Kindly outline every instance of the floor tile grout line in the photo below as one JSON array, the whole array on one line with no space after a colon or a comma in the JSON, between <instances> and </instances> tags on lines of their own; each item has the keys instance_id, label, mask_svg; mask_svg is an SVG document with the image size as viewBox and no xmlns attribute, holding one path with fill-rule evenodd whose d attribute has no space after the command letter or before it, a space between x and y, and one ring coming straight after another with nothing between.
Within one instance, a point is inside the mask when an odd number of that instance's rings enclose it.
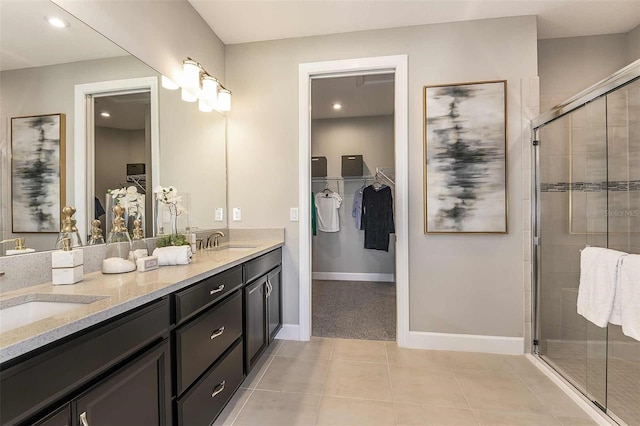
<instances>
[{"instance_id":1,"label":"floor tile grout line","mask_svg":"<svg viewBox=\"0 0 640 426\"><path fill-rule=\"evenodd\" d=\"M238 418L242 412L244 408L253 394L254 393L254 389L245 389L249 391L249 394L247 398L242 405L238 412L235 416L230 424L230 426L233 426ZM241 388L237 389L240 390L240 389Z\"/></svg>"},{"instance_id":2,"label":"floor tile grout line","mask_svg":"<svg viewBox=\"0 0 640 426\"><path fill-rule=\"evenodd\" d=\"M331 363L336 342L335 343L335 339L332 339L331 344L331 349L327 366L327 369L325 373L324 381L321 395L320 396L316 410L314 421L314 426L316 425L320 414L320 408L323 399L325 395L326 386L329 373L331 367Z\"/></svg>"},{"instance_id":3,"label":"floor tile grout line","mask_svg":"<svg viewBox=\"0 0 640 426\"><path fill-rule=\"evenodd\" d=\"M480 426L480 422L472 408L465 393L464 392L458 380L458 379L453 371L449 370L449 373L452 375L455 382L458 387L458 388L466 403L468 408L471 412L478 426L479 424Z\"/></svg>"},{"instance_id":4,"label":"floor tile grout line","mask_svg":"<svg viewBox=\"0 0 640 426\"><path fill-rule=\"evenodd\" d=\"M396 409L395 410L394 396L393 387L391 377L390 365L389 361L388 350L389 344L385 342L384 347L386 360L388 377L389 383L389 387L391 395L391 403L394 419L394 424L397 426L398 424Z\"/></svg>"}]
</instances>

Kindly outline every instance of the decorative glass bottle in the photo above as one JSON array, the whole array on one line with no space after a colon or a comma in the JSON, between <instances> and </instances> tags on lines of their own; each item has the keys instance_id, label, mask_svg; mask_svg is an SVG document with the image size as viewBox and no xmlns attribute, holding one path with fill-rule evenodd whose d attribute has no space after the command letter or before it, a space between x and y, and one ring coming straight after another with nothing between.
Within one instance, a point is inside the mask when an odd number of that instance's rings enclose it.
<instances>
[{"instance_id":1,"label":"decorative glass bottle","mask_svg":"<svg viewBox=\"0 0 640 426\"><path fill-rule=\"evenodd\" d=\"M148 256L148 249L146 244L143 238L144 238L141 220L135 220L133 223L134 226L133 231L133 242L132 240L133 253L136 260L140 258Z\"/></svg>"},{"instance_id":2,"label":"decorative glass bottle","mask_svg":"<svg viewBox=\"0 0 640 426\"><path fill-rule=\"evenodd\" d=\"M75 207L69 206L65 206L62 210L63 217L61 229L57 238L55 249L62 249L62 241L67 237L71 243L71 248L79 247L83 245L82 240L78 231L76 224L76 220L72 218L76 211Z\"/></svg>"},{"instance_id":3,"label":"decorative glass bottle","mask_svg":"<svg viewBox=\"0 0 640 426\"><path fill-rule=\"evenodd\" d=\"M104 244L105 242L102 232L100 220L96 219L91 222L91 230L90 239L87 245L93 245Z\"/></svg>"},{"instance_id":4,"label":"decorative glass bottle","mask_svg":"<svg viewBox=\"0 0 640 426\"><path fill-rule=\"evenodd\" d=\"M102 263L102 273L106 274L130 272L136 269L135 259L133 253L132 243L123 218L124 210L122 206L117 205L113 207L113 212L115 216L113 220L112 227L107 240L105 258Z\"/></svg>"}]
</instances>

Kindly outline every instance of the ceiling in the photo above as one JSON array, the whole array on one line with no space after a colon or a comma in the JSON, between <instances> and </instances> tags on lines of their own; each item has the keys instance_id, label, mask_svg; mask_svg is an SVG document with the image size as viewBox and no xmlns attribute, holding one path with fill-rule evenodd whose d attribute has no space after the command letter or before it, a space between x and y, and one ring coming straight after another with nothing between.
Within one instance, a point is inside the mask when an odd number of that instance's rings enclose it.
<instances>
[{"instance_id":1,"label":"ceiling","mask_svg":"<svg viewBox=\"0 0 640 426\"><path fill-rule=\"evenodd\" d=\"M320 1L306 0L289 1L273 0L245 1L211 0L188 0L225 44L230 44L388 28L513 16L536 15L538 22L538 39L621 33L627 32L640 24L640 1L636 0L467 0L379 0L343 1L329 0Z\"/></svg>"},{"instance_id":2,"label":"ceiling","mask_svg":"<svg viewBox=\"0 0 640 426\"><path fill-rule=\"evenodd\" d=\"M150 105L150 95L147 91L142 93L97 97L94 100L94 120L95 126L112 128L126 130L138 130L145 129L145 118L147 106ZM110 118L101 116L101 112L107 112L111 114Z\"/></svg>"},{"instance_id":3,"label":"ceiling","mask_svg":"<svg viewBox=\"0 0 640 426\"><path fill-rule=\"evenodd\" d=\"M88 60L128 55L128 53L83 23L79 21L48 0L11 1L0 0L0 71L34 67ZM53 15L63 18L72 25L65 28L56 28L52 26L43 18L48 15Z\"/></svg>"},{"instance_id":4,"label":"ceiling","mask_svg":"<svg viewBox=\"0 0 640 426\"><path fill-rule=\"evenodd\" d=\"M390 115L394 114L394 74L380 74L374 75L312 79L312 119L338 118L372 116ZM343 107L339 110L333 109L333 103L340 103Z\"/></svg>"}]
</instances>

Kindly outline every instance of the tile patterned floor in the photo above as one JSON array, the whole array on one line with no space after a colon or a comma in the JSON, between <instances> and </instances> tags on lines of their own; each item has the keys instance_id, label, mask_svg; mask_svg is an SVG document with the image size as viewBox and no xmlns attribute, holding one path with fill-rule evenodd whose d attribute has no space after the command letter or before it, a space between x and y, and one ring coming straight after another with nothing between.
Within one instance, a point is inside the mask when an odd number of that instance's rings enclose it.
<instances>
[{"instance_id":1,"label":"tile patterned floor","mask_svg":"<svg viewBox=\"0 0 640 426\"><path fill-rule=\"evenodd\" d=\"M252 372L216 421L214 425L435 425L595 425L588 415L523 356L510 356L476 353L417 350L400 348L393 342L312 338L311 342L277 341Z\"/></svg>"}]
</instances>

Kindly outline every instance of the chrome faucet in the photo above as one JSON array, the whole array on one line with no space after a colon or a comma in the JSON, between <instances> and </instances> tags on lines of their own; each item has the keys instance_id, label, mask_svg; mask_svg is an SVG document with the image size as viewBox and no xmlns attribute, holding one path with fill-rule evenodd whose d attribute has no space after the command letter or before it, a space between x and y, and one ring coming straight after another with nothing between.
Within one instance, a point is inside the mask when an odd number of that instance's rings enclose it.
<instances>
[{"instance_id":1,"label":"chrome faucet","mask_svg":"<svg viewBox=\"0 0 640 426\"><path fill-rule=\"evenodd\" d=\"M224 237L226 235L221 231L216 231L214 232L208 236L206 244L206 248L217 247L219 246L219 239L220 237ZM213 237L213 242L212 240Z\"/></svg>"}]
</instances>

